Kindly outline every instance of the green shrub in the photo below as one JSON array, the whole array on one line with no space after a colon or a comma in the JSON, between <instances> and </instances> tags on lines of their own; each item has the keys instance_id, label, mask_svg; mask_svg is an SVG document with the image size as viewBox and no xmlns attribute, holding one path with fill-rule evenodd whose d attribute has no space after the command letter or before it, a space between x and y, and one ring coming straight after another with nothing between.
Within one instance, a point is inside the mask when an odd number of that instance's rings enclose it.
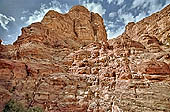
<instances>
[{"instance_id":1,"label":"green shrub","mask_svg":"<svg viewBox=\"0 0 170 112\"><path fill-rule=\"evenodd\" d=\"M41 108L37 107L32 107L28 109L27 112L43 112L43 110Z\"/></svg>"},{"instance_id":2,"label":"green shrub","mask_svg":"<svg viewBox=\"0 0 170 112\"><path fill-rule=\"evenodd\" d=\"M17 102L13 100L10 100L5 106L5 107L3 111L4 112L25 112L25 110L22 104Z\"/></svg>"},{"instance_id":3,"label":"green shrub","mask_svg":"<svg viewBox=\"0 0 170 112\"><path fill-rule=\"evenodd\" d=\"M5 106L5 109L4 107L3 112L43 112L43 110L41 108L37 107L31 107L27 109L28 108L24 108L24 106L20 103L14 100L10 100Z\"/></svg>"}]
</instances>

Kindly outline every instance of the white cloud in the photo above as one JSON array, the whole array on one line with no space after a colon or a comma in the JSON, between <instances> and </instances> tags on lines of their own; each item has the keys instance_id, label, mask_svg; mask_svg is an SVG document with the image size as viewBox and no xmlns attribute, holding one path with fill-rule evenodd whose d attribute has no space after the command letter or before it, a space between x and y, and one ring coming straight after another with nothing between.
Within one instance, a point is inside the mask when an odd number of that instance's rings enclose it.
<instances>
[{"instance_id":1,"label":"white cloud","mask_svg":"<svg viewBox=\"0 0 170 112\"><path fill-rule=\"evenodd\" d=\"M8 44L13 42L16 41L16 34L14 33L15 34L7 35L8 41L4 41L4 44Z\"/></svg>"},{"instance_id":2,"label":"white cloud","mask_svg":"<svg viewBox=\"0 0 170 112\"><path fill-rule=\"evenodd\" d=\"M113 0L108 0L106 1L110 4L112 1Z\"/></svg>"},{"instance_id":3,"label":"white cloud","mask_svg":"<svg viewBox=\"0 0 170 112\"><path fill-rule=\"evenodd\" d=\"M99 0L97 1L103 2L103 0Z\"/></svg>"},{"instance_id":4,"label":"white cloud","mask_svg":"<svg viewBox=\"0 0 170 112\"><path fill-rule=\"evenodd\" d=\"M29 10L25 10L21 13L25 14L29 13Z\"/></svg>"},{"instance_id":5,"label":"white cloud","mask_svg":"<svg viewBox=\"0 0 170 112\"><path fill-rule=\"evenodd\" d=\"M81 4L87 8L89 9L87 10L90 10L92 12L98 13L102 16L105 14L106 10L107 9L104 9L102 5L100 3L96 3L92 2L93 3L85 2L85 1Z\"/></svg>"},{"instance_id":6,"label":"white cloud","mask_svg":"<svg viewBox=\"0 0 170 112\"><path fill-rule=\"evenodd\" d=\"M132 13L127 13L129 14L123 14L119 15L119 19L120 18L124 21L122 21L125 25L129 23L130 22L134 22L135 20L134 15L133 17Z\"/></svg>"},{"instance_id":7,"label":"white cloud","mask_svg":"<svg viewBox=\"0 0 170 112\"><path fill-rule=\"evenodd\" d=\"M134 0L132 4L132 7L130 8L136 8L140 7L144 9L144 8L148 8L150 10L146 11L150 14L154 13L158 11L162 8L162 3L159 2L159 0Z\"/></svg>"},{"instance_id":8,"label":"white cloud","mask_svg":"<svg viewBox=\"0 0 170 112\"><path fill-rule=\"evenodd\" d=\"M114 18L116 16L116 12L111 12L110 14L109 12L109 17Z\"/></svg>"},{"instance_id":9,"label":"white cloud","mask_svg":"<svg viewBox=\"0 0 170 112\"><path fill-rule=\"evenodd\" d=\"M163 5L157 2L159 1L155 0L154 2L150 3L149 9L148 13L151 14L156 12L160 10L161 10L162 6ZM152 0L152 1L153 1L154 0Z\"/></svg>"},{"instance_id":10,"label":"white cloud","mask_svg":"<svg viewBox=\"0 0 170 112\"><path fill-rule=\"evenodd\" d=\"M121 25L116 24L116 22L108 21L106 20L105 22L106 28L108 39L115 38L120 35L124 32L124 26L119 26Z\"/></svg>"},{"instance_id":11,"label":"white cloud","mask_svg":"<svg viewBox=\"0 0 170 112\"><path fill-rule=\"evenodd\" d=\"M108 39L116 38L114 36L114 31L108 30L107 29L107 33Z\"/></svg>"},{"instance_id":12,"label":"white cloud","mask_svg":"<svg viewBox=\"0 0 170 112\"><path fill-rule=\"evenodd\" d=\"M134 9L139 10L139 8L142 8L143 10L143 12L139 13L135 18L135 22L136 22L146 17L147 16L148 16L162 9L163 5L163 3L160 3L159 0L134 0L132 4L132 7L130 8L136 8ZM169 0L165 1L167 2Z\"/></svg>"},{"instance_id":13,"label":"white cloud","mask_svg":"<svg viewBox=\"0 0 170 112\"><path fill-rule=\"evenodd\" d=\"M117 0L117 5L119 5L123 3L125 1L123 0Z\"/></svg>"},{"instance_id":14,"label":"white cloud","mask_svg":"<svg viewBox=\"0 0 170 112\"><path fill-rule=\"evenodd\" d=\"M68 11L69 9L67 4L59 4L61 3L56 0L54 0L50 2L49 5L50 6L44 5L46 4L41 4L41 6L39 10L35 10L31 15L30 17L29 15L28 21L27 19L26 24L30 24L36 22L40 22L43 18L46 13L50 10L54 10L60 13L64 13Z\"/></svg>"},{"instance_id":15,"label":"white cloud","mask_svg":"<svg viewBox=\"0 0 170 112\"><path fill-rule=\"evenodd\" d=\"M147 13L143 11L144 12L137 14L139 15L135 17L135 22L137 22L141 20L148 15L145 14Z\"/></svg>"},{"instance_id":16,"label":"white cloud","mask_svg":"<svg viewBox=\"0 0 170 112\"><path fill-rule=\"evenodd\" d=\"M5 37L1 39L3 40L2 43L2 44L7 45L12 43L18 39L16 38L19 34L20 33L17 32L13 33L5 35Z\"/></svg>"},{"instance_id":17,"label":"white cloud","mask_svg":"<svg viewBox=\"0 0 170 112\"><path fill-rule=\"evenodd\" d=\"M15 20L15 18L13 17L7 17L6 15L0 14L0 24L3 29L8 30L7 26L9 22L14 22Z\"/></svg>"},{"instance_id":18,"label":"white cloud","mask_svg":"<svg viewBox=\"0 0 170 112\"><path fill-rule=\"evenodd\" d=\"M125 0L107 0L107 1L109 4L113 2L114 1L114 4L121 5L124 1Z\"/></svg>"},{"instance_id":19,"label":"white cloud","mask_svg":"<svg viewBox=\"0 0 170 112\"><path fill-rule=\"evenodd\" d=\"M113 24L115 23L111 23L111 24L106 25L110 28L115 28L117 26Z\"/></svg>"},{"instance_id":20,"label":"white cloud","mask_svg":"<svg viewBox=\"0 0 170 112\"><path fill-rule=\"evenodd\" d=\"M150 0L145 1L147 0L134 0L132 4L132 8L138 8L136 7L144 5L145 8L144 2L145 3L150 3L148 1Z\"/></svg>"},{"instance_id":21,"label":"white cloud","mask_svg":"<svg viewBox=\"0 0 170 112\"><path fill-rule=\"evenodd\" d=\"M127 11L128 12L127 10L129 9L126 9L126 5L123 5L120 9L119 8L117 12L119 16L120 15Z\"/></svg>"},{"instance_id":22,"label":"white cloud","mask_svg":"<svg viewBox=\"0 0 170 112\"><path fill-rule=\"evenodd\" d=\"M21 17L20 19L23 21L27 20L26 19L26 17Z\"/></svg>"},{"instance_id":23,"label":"white cloud","mask_svg":"<svg viewBox=\"0 0 170 112\"><path fill-rule=\"evenodd\" d=\"M115 28L118 26L115 24L115 22L104 20L105 25L107 26L106 29Z\"/></svg>"},{"instance_id":24,"label":"white cloud","mask_svg":"<svg viewBox=\"0 0 170 112\"><path fill-rule=\"evenodd\" d=\"M165 2L166 5L170 4L170 1L168 0L166 0L166 4Z\"/></svg>"},{"instance_id":25,"label":"white cloud","mask_svg":"<svg viewBox=\"0 0 170 112\"><path fill-rule=\"evenodd\" d=\"M115 38L120 35L124 32L124 26L119 27L116 31L111 31L113 30L107 29L107 31L108 39Z\"/></svg>"}]
</instances>

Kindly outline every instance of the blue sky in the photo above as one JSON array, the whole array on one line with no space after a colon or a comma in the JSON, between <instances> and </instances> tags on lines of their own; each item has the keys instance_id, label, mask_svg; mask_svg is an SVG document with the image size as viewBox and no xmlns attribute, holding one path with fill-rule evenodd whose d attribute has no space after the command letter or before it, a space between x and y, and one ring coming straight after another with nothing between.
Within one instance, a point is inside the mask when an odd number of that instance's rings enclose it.
<instances>
[{"instance_id":1,"label":"blue sky","mask_svg":"<svg viewBox=\"0 0 170 112\"><path fill-rule=\"evenodd\" d=\"M151 15L151 14L160 10L170 3L170 0L0 0L0 39L2 39L4 44L10 44L14 42L20 34L21 32L21 28L35 22L41 21L41 20L47 11L52 9L57 11L61 13L67 13L70 8L75 5L82 5L89 9L91 11L98 13L103 17L107 32L108 38L114 38L121 34L124 30L125 25L129 22L136 22L147 16Z\"/></svg>"}]
</instances>

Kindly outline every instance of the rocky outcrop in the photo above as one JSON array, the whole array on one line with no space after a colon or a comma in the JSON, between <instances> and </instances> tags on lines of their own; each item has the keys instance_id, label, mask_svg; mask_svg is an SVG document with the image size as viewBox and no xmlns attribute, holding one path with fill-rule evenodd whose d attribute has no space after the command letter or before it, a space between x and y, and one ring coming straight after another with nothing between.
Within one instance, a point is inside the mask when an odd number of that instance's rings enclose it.
<instances>
[{"instance_id":1,"label":"rocky outcrop","mask_svg":"<svg viewBox=\"0 0 170 112\"><path fill-rule=\"evenodd\" d=\"M97 41L107 41L107 37L105 28L102 17L99 15L88 11L85 7L81 6L75 6L66 14L61 14L53 10L48 11L41 22L37 23L34 23L29 26L22 29L22 34L14 44L15 45L20 45L25 44L31 42L37 42L42 43L46 45L54 47L69 48L78 48L84 45L86 45L92 42Z\"/></svg>"},{"instance_id":2,"label":"rocky outcrop","mask_svg":"<svg viewBox=\"0 0 170 112\"><path fill-rule=\"evenodd\" d=\"M26 65L25 64L21 62L17 62L9 60L5 60L1 59L0 61L1 67L0 65L1 78L7 80L9 80L13 78L20 79L25 78L27 74L26 67Z\"/></svg>"},{"instance_id":3,"label":"rocky outcrop","mask_svg":"<svg viewBox=\"0 0 170 112\"><path fill-rule=\"evenodd\" d=\"M161 43L165 45L170 45L169 41L170 27L169 28L170 24L170 19L169 17L170 7L169 5L167 6L162 10L156 13L155 13L148 17L136 23L129 23L126 27L126 34L134 40L138 40L140 36L144 34L148 34L148 35L156 37L159 41Z\"/></svg>"},{"instance_id":4,"label":"rocky outcrop","mask_svg":"<svg viewBox=\"0 0 170 112\"><path fill-rule=\"evenodd\" d=\"M169 6L159 12L148 17L137 23L129 23L126 27L126 31L118 37L107 41L105 29L103 23L103 19L97 14L90 12L83 6L75 6L66 14L61 14L52 10L47 13L41 22L34 23L22 29L22 34L18 38L14 45L0 45L0 112L4 106L10 99L14 99L21 103L28 108L36 106L40 107L46 112L128 112L166 112L170 111L169 103L170 99L170 48L167 42L168 39L165 35L169 32L168 28L169 22Z\"/></svg>"},{"instance_id":5,"label":"rocky outcrop","mask_svg":"<svg viewBox=\"0 0 170 112\"><path fill-rule=\"evenodd\" d=\"M170 69L168 65L169 64L164 63L166 62L152 61L147 61L149 62L144 62L140 63L138 68L140 69L138 70L144 74L152 74L150 75L155 74L170 74Z\"/></svg>"}]
</instances>

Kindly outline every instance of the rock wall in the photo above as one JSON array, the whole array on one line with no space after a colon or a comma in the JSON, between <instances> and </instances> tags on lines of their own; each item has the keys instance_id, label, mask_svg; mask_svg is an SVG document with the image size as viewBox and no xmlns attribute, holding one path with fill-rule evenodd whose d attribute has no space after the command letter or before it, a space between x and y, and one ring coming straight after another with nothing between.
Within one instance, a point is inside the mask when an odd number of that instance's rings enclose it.
<instances>
[{"instance_id":1,"label":"rock wall","mask_svg":"<svg viewBox=\"0 0 170 112\"><path fill-rule=\"evenodd\" d=\"M155 24L158 22L163 21L163 26L158 25L156 28L161 29L167 29L168 25L169 17L168 15L170 6L155 14L137 23L129 23L126 27L126 31L121 35L115 39L107 40L102 18L98 14L90 13L84 6L74 6L67 14L63 14L53 11L49 11L45 16L42 21L38 23L34 23L29 26L22 29L22 34L14 44L6 46L0 44L0 110L4 109L4 106L10 99L14 99L20 102L28 108L34 106L40 107L46 112L170 112L170 48L162 39L163 37L166 41L167 37L162 36L160 40L159 35L164 35L162 34L152 34L155 28L150 23ZM151 20L145 28L145 22ZM164 34L167 34L170 30L164 30ZM157 17L163 17L158 19Z\"/></svg>"}]
</instances>

